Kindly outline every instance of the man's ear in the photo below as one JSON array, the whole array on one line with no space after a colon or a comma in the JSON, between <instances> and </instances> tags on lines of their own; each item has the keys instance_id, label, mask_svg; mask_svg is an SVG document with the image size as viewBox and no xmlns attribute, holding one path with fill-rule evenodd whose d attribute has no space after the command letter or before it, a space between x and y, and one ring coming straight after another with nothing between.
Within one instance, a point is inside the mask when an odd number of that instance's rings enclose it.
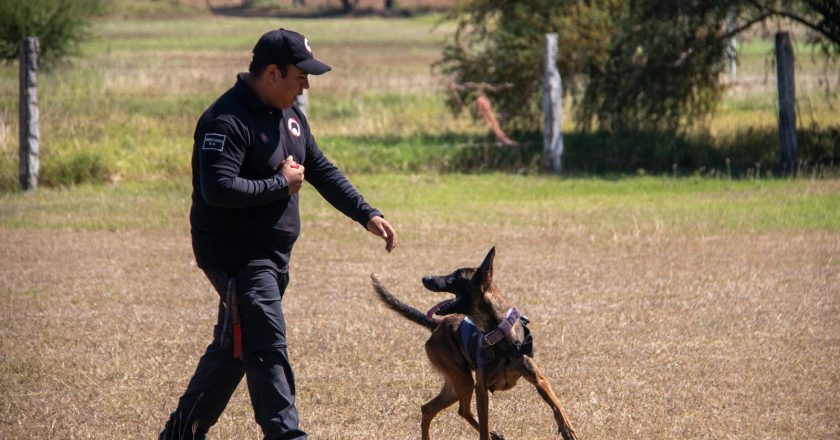
<instances>
[{"instance_id":1,"label":"man's ear","mask_svg":"<svg viewBox=\"0 0 840 440\"><path fill-rule=\"evenodd\" d=\"M492 283L493 277L493 263L495 255L495 247L492 247L481 264L476 271L473 280L477 285L481 286L482 291L485 291L489 289Z\"/></svg>"}]
</instances>

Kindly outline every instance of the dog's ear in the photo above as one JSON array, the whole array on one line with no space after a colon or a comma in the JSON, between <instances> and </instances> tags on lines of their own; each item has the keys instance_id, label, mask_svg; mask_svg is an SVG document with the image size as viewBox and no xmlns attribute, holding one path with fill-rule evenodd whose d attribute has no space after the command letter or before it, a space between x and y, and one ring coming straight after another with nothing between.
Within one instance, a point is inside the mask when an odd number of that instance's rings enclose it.
<instances>
[{"instance_id":1,"label":"dog's ear","mask_svg":"<svg viewBox=\"0 0 840 440\"><path fill-rule=\"evenodd\" d=\"M476 284L481 286L482 290L485 291L489 289L493 279L493 263L495 255L495 247L492 247L482 263L475 272L474 281Z\"/></svg>"}]
</instances>

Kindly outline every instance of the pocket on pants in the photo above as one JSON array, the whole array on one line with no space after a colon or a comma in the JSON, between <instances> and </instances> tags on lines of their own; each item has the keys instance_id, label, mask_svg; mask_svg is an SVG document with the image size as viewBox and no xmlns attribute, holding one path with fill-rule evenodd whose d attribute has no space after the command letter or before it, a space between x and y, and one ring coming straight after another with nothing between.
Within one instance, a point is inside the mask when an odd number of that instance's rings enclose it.
<instances>
[{"instance_id":1,"label":"pocket on pants","mask_svg":"<svg viewBox=\"0 0 840 440\"><path fill-rule=\"evenodd\" d=\"M285 321L283 316L281 302L286 283L284 274L280 274L271 268L246 268L241 271L237 279L237 296L243 343L243 350L248 353L271 347L286 347Z\"/></svg>"}]
</instances>

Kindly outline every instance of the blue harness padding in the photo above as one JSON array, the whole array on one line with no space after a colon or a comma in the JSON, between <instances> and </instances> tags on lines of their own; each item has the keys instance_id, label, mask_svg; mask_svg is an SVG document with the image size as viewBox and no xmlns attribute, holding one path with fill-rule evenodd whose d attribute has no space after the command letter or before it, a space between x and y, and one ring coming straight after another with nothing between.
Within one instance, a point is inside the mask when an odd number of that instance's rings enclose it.
<instances>
[{"instance_id":1,"label":"blue harness padding","mask_svg":"<svg viewBox=\"0 0 840 440\"><path fill-rule=\"evenodd\" d=\"M522 343L514 344L509 344L504 342L488 346L482 342L486 334L485 332L480 332L472 321L466 316L460 324L459 329L461 343L468 355L472 364L476 368L480 368L497 359L513 357L521 357L525 355L533 356L533 339L527 326L528 320L524 317L519 318L524 330L525 336Z\"/></svg>"}]
</instances>

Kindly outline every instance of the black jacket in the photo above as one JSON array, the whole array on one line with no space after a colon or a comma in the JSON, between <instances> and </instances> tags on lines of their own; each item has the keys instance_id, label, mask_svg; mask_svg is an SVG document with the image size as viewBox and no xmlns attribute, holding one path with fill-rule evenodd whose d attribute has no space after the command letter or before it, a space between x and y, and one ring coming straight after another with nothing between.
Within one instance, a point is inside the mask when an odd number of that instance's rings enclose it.
<instances>
[{"instance_id":1,"label":"black jacket","mask_svg":"<svg viewBox=\"0 0 840 440\"><path fill-rule=\"evenodd\" d=\"M302 113L294 107L282 110L274 109L263 103L240 75L234 85L206 110L199 120L195 131L192 164L193 180L192 205L190 217L193 246L198 266L204 269L219 270L234 274L242 267L252 265L269 265L282 272L287 271L291 250L300 233L299 194L288 195L287 182L279 171L281 161L290 155L305 167L305 180L314 186L327 201L340 211L365 227L370 218L382 214L369 205L344 176L321 152Z\"/></svg>"}]
</instances>

